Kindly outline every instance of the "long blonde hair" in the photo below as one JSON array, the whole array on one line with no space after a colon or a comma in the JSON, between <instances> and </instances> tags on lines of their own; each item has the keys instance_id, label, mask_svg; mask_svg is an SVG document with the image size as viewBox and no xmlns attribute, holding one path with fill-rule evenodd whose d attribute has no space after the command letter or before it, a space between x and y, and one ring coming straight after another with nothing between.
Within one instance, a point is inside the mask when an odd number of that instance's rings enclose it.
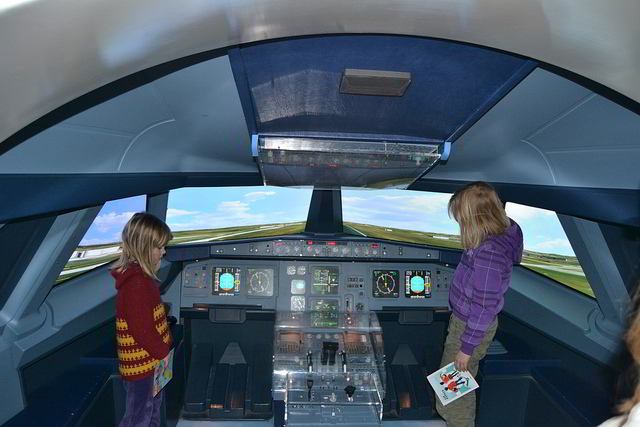
<instances>
[{"instance_id":1,"label":"long blonde hair","mask_svg":"<svg viewBox=\"0 0 640 427\"><path fill-rule=\"evenodd\" d=\"M460 227L461 239L463 248L468 249L476 248L489 236L502 234L509 227L510 223L500 199L492 186L484 182L473 182L455 192L449 201L448 208L449 215L457 221Z\"/></svg>"},{"instance_id":2,"label":"long blonde hair","mask_svg":"<svg viewBox=\"0 0 640 427\"><path fill-rule=\"evenodd\" d=\"M125 270L132 263L137 263L148 276L157 279L156 272L156 266L152 264L152 251L154 248L163 248L173 237L169 228L163 221L148 213L140 212L133 215L124 228L122 232L122 252L119 259L114 264L112 269L121 272Z\"/></svg>"}]
</instances>

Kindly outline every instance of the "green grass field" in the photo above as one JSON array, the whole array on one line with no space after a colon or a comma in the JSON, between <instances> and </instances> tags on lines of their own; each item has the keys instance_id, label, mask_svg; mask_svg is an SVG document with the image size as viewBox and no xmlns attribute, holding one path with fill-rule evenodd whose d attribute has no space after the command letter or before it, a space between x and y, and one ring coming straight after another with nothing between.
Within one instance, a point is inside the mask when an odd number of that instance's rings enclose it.
<instances>
[{"instance_id":1,"label":"green grass field","mask_svg":"<svg viewBox=\"0 0 640 427\"><path fill-rule=\"evenodd\" d=\"M221 241L296 234L303 232L305 227L305 222L298 222L294 223L281 224L277 223L254 226L241 226L229 227L218 229L205 229L173 232L174 238L168 245L183 244L196 241L204 243L215 241ZM94 258L87 258L70 260L64 267L56 282L58 284L89 271L93 268L116 260L119 256L117 253ZM118 242L105 244L80 246L77 250L91 250L102 249L119 245Z\"/></svg>"},{"instance_id":2,"label":"green grass field","mask_svg":"<svg viewBox=\"0 0 640 427\"><path fill-rule=\"evenodd\" d=\"M350 234L390 240L449 248L461 249L461 244L459 236L436 233L423 232L411 230L394 229L365 224L360 224L348 222L344 222L344 232Z\"/></svg>"},{"instance_id":3,"label":"green grass field","mask_svg":"<svg viewBox=\"0 0 640 427\"><path fill-rule=\"evenodd\" d=\"M305 227L305 221L285 224L271 224L229 227L217 229L205 229L173 232L174 238L168 245L183 244L193 242L210 242L278 236L283 236L302 233ZM523 266L589 296L595 297L576 258L562 255L542 253L526 250L523 255ZM446 248L461 249L461 243L458 235L453 235L392 228L348 222L344 222L344 232L353 235ZM117 259L117 253L96 258L76 260L68 262L64 268L56 283L64 281L90 270L92 266L97 266ZM89 250L110 247L118 243L90 246L81 246L80 250ZM87 268L79 271L72 270Z\"/></svg>"},{"instance_id":4,"label":"green grass field","mask_svg":"<svg viewBox=\"0 0 640 427\"><path fill-rule=\"evenodd\" d=\"M88 259L81 259L70 261L67 263L63 269L63 271L71 270L90 266L95 265L102 264L116 260L119 256L119 254L112 254L106 255L101 257Z\"/></svg>"}]
</instances>

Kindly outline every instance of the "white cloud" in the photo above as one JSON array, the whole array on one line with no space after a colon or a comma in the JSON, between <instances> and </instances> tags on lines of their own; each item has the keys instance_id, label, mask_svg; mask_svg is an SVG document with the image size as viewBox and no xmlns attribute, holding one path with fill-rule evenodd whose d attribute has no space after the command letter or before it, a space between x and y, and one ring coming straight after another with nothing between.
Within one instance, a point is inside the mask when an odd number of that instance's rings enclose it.
<instances>
[{"instance_id":1,"label":"white cloud","mask_svg":"<svg viewBox=\"0 0 640 427\"><path fill-rule=\"evenodd\" d=\"M245 213L249 211L249 204L241 201L224 201L218 205L216 210L221 213L226 214L241 214Z\"/></svg>"},{"instance_id":2,"label":"white cloud","mask_svg":"<svg viewBox=\"0 0 640 427\"><path fill-rule=\"evenodd\" d=\"M551 217L555 216L555 212L543 209L513 203L509 202L506 206L506 211L508 216L513 219L517 222L521 222L538 218Z\"/></svg>"},{"instance_id":3,"label":"white cloud","mask_svg":"<svg viewBox=\"0 0 640 427\"><path fill-rule=\"evenodd\" d=\"M358 203L366 200L365 198L352 196L343 196L342 199L343 205L345 204Z\"/></svg>"},{"instance_id":4,"label":"white cloud","mask_svg":"<svg viewBox=\"0 0 640 427\"><path fill-rule=\"evenodd\" d=\"M564 254L568 250L572 252L572 248L569 241L566 239L559 238L541 242L531 246L530 249L535 251L542 252L563 251Z\"/></svg>"},{"instance_id":5,"label":"white cloud","mask_svg":"<svg viewBox=\"0 0 640 427\"><path fill-rule=\"evenodd\" d=\"M172 208L168 208L167 211L167 218L172 218L180 216L191 215L197 214L200 212L196 211L192 211L177 209Z\"/></svg>"},{"instance_id":6,"label":"white cloud","mask_svg":"<svg viewBox=\"0 0 640 427\"><path fill-rule=\"evenodd\" d=\"M450 195L441 193L431 193L409 192L403 191L403 195L398 190L392 194L376 194L372 192L361 192L362 197L349 195L343 197L343 220L348 221L404 229L450 233L457 233L458 228L454 221L448 218L447 207Z\"/></svg>"},{"instance_id":7,"label":"white cloud","mask_svg":"<svg viewBox=\"0 0 640 427\"><path fill-rule=\"evenodd\" d=\"M96 227L99 232L103 233L109 231L115 227L122 228L127 222L136 212L123 212L119 214L112 212L107 213L98 215L94 221L93 225Z\"/></svg>"},{"instance_id":8,"label":"white cloud","mask_svg":"<svg viewBox=\"0 0 640 427\"><path fill-rule=\"evenodd\" d=\"M246 202L237 200L220 202L215 208L215 212L195 212L189 220L182 220L178 222L169 221L169 225L171 229L177 231L186 230L211 229L245 225L265 224L278 221L283 222L290 221L282 211L281 216L271 213L268 215L261 213L252 213L250 204Z\"/></svg>"},{"instance_id":9,"label":"white cloud","mask_svg":"<svg viewBox=\"0 0 640 427\"><path fill-rule=\"evenodd\" d=\"M251 192L244 194L244 198L251 202L262 199L266 198L266 197L275 195L277 193L274 191L254 191L256 192Z\"/></svg>"},{"instance_id":10,"label":"white cloud","mask_svg":"<svg viewBox=\"0 0 640 427\"><path fill-rule=\"evenodd\" d=\"M121 232L117 232L107 236L92 238L88 238L85 236L79 244L79 246L85 246L98 245L108 243L114 243L122 241L121 236Z\"/></svg>"}]
</instances>

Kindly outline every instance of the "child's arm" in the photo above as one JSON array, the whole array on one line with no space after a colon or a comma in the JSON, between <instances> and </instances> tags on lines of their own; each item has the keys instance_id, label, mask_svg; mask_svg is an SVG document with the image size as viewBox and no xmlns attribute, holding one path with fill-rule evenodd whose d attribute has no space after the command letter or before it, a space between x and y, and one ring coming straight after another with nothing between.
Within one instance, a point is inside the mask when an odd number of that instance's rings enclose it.
<instances>
[{"instance_id":1,"label":"child's arm","mask_svg":"<svg viewBox=\"0 0 640 427\"><path fill-rule=\"evenodd\" d=\"M156 323L154 317L154 302L145 291L146 284L141 281L137 280L122 287L123 297L126 302L125 307L125 311L129 332L138 344L143 348L155 359L162 359L168 354L170 347L170 339L168 343L164 342L161 335L156 328ZM159 305L162 302L157 301Z\"/></svg>"},{"instance_id":2,"label":"child's arm","mask_svg":"<svg viewBox=\"0 0 640 427\"><path fill-rule=\"evenodd\" d=\"M502 283L504 274L512 269L512 262L505 254L490 247L478 248L478 253L475 254L473 270L470 280L470 284L473 288L470 313L466 323L465 330L461 337L461 351L468 355L472 355L475 348L483 339L488 328L495 319L502 307L504 290Z\"/></svg>"}]
</instances>

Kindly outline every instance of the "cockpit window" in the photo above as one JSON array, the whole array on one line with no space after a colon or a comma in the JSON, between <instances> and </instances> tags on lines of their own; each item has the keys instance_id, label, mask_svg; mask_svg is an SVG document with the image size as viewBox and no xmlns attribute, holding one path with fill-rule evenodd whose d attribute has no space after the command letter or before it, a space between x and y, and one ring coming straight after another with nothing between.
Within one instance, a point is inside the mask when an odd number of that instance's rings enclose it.
<instances>
[{"instance_id":1,"label":"cockpit window","mask_svg":"<svg viewBox=\"0 0 640 427\"><path fill-rule=\"evenodd\" d=\"M448 216L447 205L452 194L402 190L378 190L342 189L342 200L344 232L349 234L450 248L460 248L459 228L456 222Z\"/></svg>"},{"instance_id":2,"label":"cockpit window","mask_svg":"<svg viewBox=\"0 0 640 427\"><path fill-rule=\"evenodd\" d=\"M286 188L262 186L258 187L184 188L170 191L167 212L167 223L172 231L174 238L170 244L194 243L296 234L304 231L312 192L312 188Z\"/></svg>"},{"instance_id":3,"label":"cockpit window","mask_svg":"<svg viewBox=\"0 0 640 427\"><path fill-rule=\"evenodd\" d=\"M113 261L118 258L121 251L121 233L124 226L134 213L144 211L146 207L146 196L137 196L128 198L110 201L104 205L58 277L55 284L58 284L97 267Z\"/></svg>"},{"instance_id":4,"label":"cockpit window","mask_svg":"<svg viewBox=\"0 0 640 427\"><path fill-rule=\"evenodd\" d=\"M507 214L521 226L524 237L524 252L521 265L582 293L591 297L595 297L582 268L576 256L555 212L513 203L506 203Z\"/></svg>"}]
</instances>

